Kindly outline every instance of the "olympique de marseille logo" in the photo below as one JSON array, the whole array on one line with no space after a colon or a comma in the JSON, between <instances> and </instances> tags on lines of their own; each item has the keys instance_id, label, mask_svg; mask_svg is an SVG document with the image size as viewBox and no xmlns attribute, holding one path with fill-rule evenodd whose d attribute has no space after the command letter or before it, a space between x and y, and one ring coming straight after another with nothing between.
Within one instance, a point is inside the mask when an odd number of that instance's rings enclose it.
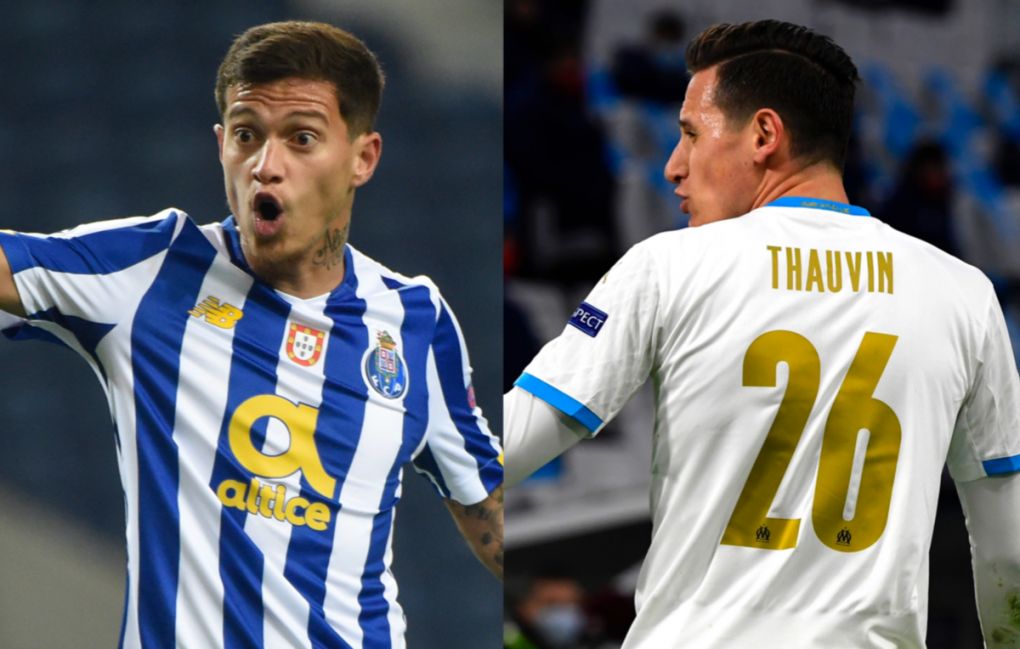
<instances>
[{"instance_id":1,"label":"olympique de marseille logo","mask_svg":"<svg viewBox=\"0 0 1020 649\"><path fill-rule=\"evenodd\" d=\"M363 363L364 377L367 385L387 399L397 399L403 395L407 386L407 371L406 366L397 348L397 344L387 331L377 332L377 343L375 347L368 350Z\"/></svg>"}]
</instances>

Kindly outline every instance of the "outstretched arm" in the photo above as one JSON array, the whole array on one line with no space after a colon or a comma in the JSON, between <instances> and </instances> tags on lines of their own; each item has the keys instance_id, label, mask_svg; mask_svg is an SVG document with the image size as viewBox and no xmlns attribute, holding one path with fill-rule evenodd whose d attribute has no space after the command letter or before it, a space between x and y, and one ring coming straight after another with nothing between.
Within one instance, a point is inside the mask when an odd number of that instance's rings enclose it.
<instances>
[{"instance_id":1,"label":"outstretched arm","mask_svg":"<svg viewBox=\"0 0 1020 649\"><path fill-rule=\"evenodd\" d=\"M7 257L1 246L0 248L0 310L22 317L26 315L23 307L20 298Z\"/></svg>"},{"instance_id":2,"label":"outstretched arm","mask_svg":"<svg viewBox=\"0 0 1020 649\"><path fill-rule=\"evenodd\" d=\"M970 538L978 611L986 646L1003 648L1020 647L1020 545L1017 541L1020 537L1020 472L1007 475L982 478L972 481L957 483L957 488L966 518L966 523Z\"/></svg>"},{"instance_id":3,"label":"outstretched arm","mask_svg":"<svg viewBox=\"0 0 1020 649\"><path fill-rule=\"evenodd\" d=\"M479 560L501 580L503 576L503 550L504 542L503 489L500 485L481 502L471 505L464 505L448 499L445 501L460 531Z\"/></svg>"}]
</instances>

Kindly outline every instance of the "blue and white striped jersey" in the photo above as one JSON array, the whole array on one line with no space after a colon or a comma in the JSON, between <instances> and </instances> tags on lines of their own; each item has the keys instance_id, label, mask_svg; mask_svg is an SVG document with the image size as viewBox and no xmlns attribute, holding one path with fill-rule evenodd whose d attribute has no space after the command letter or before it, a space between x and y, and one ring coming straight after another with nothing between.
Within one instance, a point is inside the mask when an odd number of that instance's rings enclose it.
<instances>
[{"instance_id":1,"label":"blue and white striped jersey","mask_svg":"<svg viewBox=\"0 0 1020 649\"><path fill-rule=\"evenodd\" d=\"M308 300L288 296L257 280L243 260L234 221L199 227L181 211L167 210L155 216L102 222L50 236L0 233L28 319L12 336L56 338L89 361L105 387L115 424L120 471L125 494L128 578L121 647L281 647L404 648L404 620L390 568L394 508L400 497L403 465L411 460L443 496L467 505L480 501L503 480L499 445L474 402L466 349L454 316L429 279L402 277L348 246L344 280L332 293Z\"/></svg>"}]
</instances>

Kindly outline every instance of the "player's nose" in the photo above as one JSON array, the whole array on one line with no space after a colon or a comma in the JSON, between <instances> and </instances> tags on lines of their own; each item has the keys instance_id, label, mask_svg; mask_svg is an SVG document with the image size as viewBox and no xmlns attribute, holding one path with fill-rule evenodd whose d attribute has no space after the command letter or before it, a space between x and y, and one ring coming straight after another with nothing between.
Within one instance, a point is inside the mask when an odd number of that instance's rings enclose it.
<instances>
[{"instance_id":1,"label":"player's nose","mask_svg":"<svg viewBox=\"0 0 1020 649\"><path fill-rule=\"evenodd\" d=\"M267 138L260 149L256 163L252 170L253 178L261 184L268 184L281 181L283 177L284 159L283 144L275 141L271 138Z\"/></svg>"},{"instance_id":2,"label":"player's nose","mask_svg":"<svg viewBox=\"0 0 1020 649\"><path fill-rule=\"evenodd\" d=\"M666 180L674 184L679 184L683 178L686 178L688 171L688 163L686 155L682 148L682 141L677 143L664 168L664 176Z\"/></svg>"}]
</instances>

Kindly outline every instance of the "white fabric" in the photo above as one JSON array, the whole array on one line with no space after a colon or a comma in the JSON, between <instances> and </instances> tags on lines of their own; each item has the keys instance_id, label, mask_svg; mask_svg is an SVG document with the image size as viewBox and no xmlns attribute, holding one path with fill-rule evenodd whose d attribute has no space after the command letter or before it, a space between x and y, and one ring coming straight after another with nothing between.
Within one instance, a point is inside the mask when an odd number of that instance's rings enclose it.
<instances>
[{"instance_id":1,"label":"white fabric","mask_svg":"<svg viewBox=\"0 0 1020 649\"><path fill-rule=\"evenodd\" d=\"M963 508L970 540L979 616L986 642L998 637L1015 638L1013 629L1017 604L1016 595L1020 590L1020 547L1016 541L1020 536L1020 473L997 476L956 484ZM996 646L991 641L988 646Z\"/></svg>"},{"instance_id":2,"label":"white fabric","mask_svg":"<svg viewBox=\"0 0 1020 649\"><path fill-rule=\"evenodd\" d=\"M942 468L947 460L958 481L984 476L991 461L1020 455L1020 388L1001 313L988 280L977 270L872 218L816 208L767 206L737 219L655 236L635 246L598 282L585 302L607 316L595 336L572 325L544 348L524 372L539 382L532 392L555 405L559 393L581 404L603 423L611 418L644 380L652 378L656 396L651 498L654 532L637 590L637 618L623 647L627 649L730 647L922 647L926 630L927 560ZM876 454L865 442L874 431L861 430L844 463L849 495L841 510L856 543L861 543L854 512L874 512L882 503L854 500L879 467L895 466L887 518L876 541L863 548L837 546L843 537L819 538L813 508L823 440L833 403L868 332L896 337L888 362L872 387L853 380L847 390L858 392L855 406L876 400L889 406L900 426L898 453ZM772 468L783 476L769 503L767 518L800 520L792 548L782 549L720 543L789 385L789 358L811 356L783 346L770 361L753 356L775 374L775 383L745 383L741 369L753 340L774 331L790 331L818 354L818 394L799 397L807 421L787 444L790 457ZM517 424L506 428L506 448L520 448ZM825 251L842 261L828 276ZM799 275L786 267L801 254ZM880 262L893 266L884 276Z\"/></svg>"},{"instance_id":3,"label":"white fabric","mask_svg":"<svg viewBox=\"0 0 1020 649\"><path fill-rule=\"evenodd\" d=\"M504 449L506 457L504 486L511 487L522 481L544 465L583 439L584 435L576 430L577 426L571 427L570 420L552 407L524 390L514 387L504 397L504 435L507 443Z\"/></svg>"}]
</instances>

